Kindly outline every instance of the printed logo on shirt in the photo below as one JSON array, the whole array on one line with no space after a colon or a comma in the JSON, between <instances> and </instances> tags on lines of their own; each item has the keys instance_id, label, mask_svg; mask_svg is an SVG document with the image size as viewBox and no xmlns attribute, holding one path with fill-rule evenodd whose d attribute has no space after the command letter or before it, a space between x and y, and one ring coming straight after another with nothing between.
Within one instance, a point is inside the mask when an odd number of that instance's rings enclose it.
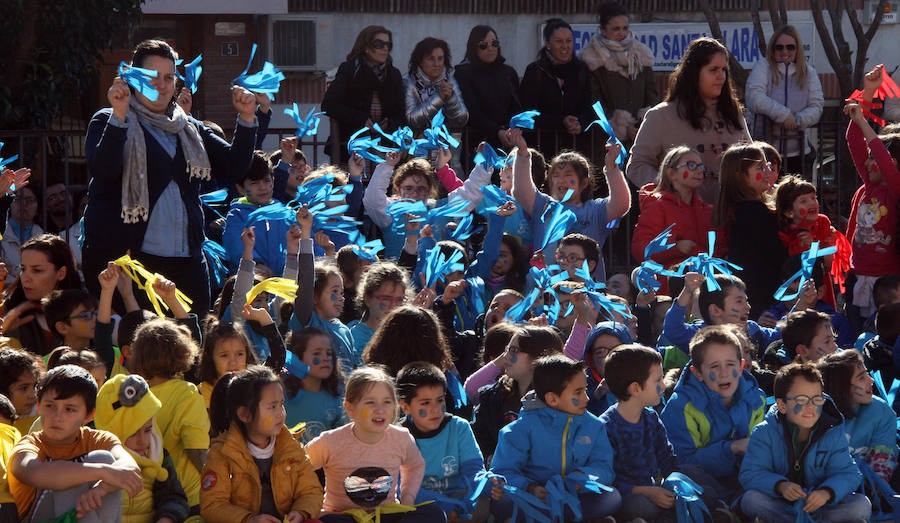
<instances>
[{"instance_id":1,"label":"printed logo on shirt","mask_svg":"<svg viewBox=\"0 0 900 523\"><path fill-rule=\"evenodd\" d=\"M378 506L385 500L393 485L394 480L385 469L378 467L364 467L354 470L344 481L345 491L350 500L362 507L372 508Z\"/></svg>"},{"instance_id":2,"label":"printed logo on shirt","mask_svg":"<svg viewBox=\"0 0 900 523\"><path fill-rule=\"evenodd\" d=\"M456 456L444 456L441 461L441 466L444 476L452 476L456 474L458 470L458 464Z\"/></svg>"},{"instance_id":3,"label":"printed logo on shirt","mask_svg":"<svg viewBox=\"0 0 900 523\"><path fill-rule=\"evenodd\" d=\"M201 488L205 491L210 489L214 487L217 483L217 477L216 473L212 471L208 471L202 478L201 483Z\"/></svg>"},{"instance_id":4,"label":"printed logo on shirt","mask_svg":"<svg viewBox=\"0 0 900 523\"><path fill-rule=\"evenodd\" d=\"M585 435L581 437L575 442L579 445L591 445L591 441L592 442L590 437L586 435Z\"/></svg>"}]
</instances>

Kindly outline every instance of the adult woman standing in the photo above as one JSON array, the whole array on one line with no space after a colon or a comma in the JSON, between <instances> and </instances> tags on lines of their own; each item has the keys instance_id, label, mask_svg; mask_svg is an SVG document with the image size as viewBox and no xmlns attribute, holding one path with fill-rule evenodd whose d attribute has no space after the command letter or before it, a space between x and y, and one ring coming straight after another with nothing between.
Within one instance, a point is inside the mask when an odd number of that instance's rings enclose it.
<instances>
[{"instance_id":1,"label":"adult woman standing","mask_svg":"<svg viewBox=\"0 0 900 523\"><path fill-rule=\"evenodd\" d=\"M336 76L325 93L321 106L323 111L338 124L340 140L340 158L332 158L333 163L346 163L349 158L346 146L347 140L358 129L378 123L383 130L389 132L401 125L404 119L404 106L402 77L399 70L393 66L390 54L393 45L391 32L382 26L367 26L358 35L354 44L345 61L339 66ZM338 136L332 131L329 142L336 140ZM331 154L331 147L326 147L326 151Z\"/></svg>"},{"instance_id":2,"label":"adult woman standing","mask_svg":"<svg viewBox=\"0 0 900 523\"><path fill-rule=\"evenodd\" d=\"M42 234L31 239L23 244L20 251L21 261L21 271L13 283L7 296L3 302L3 335L14 338L19 341L22 347L39 356L43 356L51 352L53 335L42 312L40 301L56 289L80 289L81 285L72 254L65 240L56 235ZM69 319L72 322L93 322L83 317Z\"/></svg>"},{"instance_id":3,"label":"adult woman standing","mask_svg":"<svg viewBox=\"0 0 900 523\"><path fill-rule=\"evenodd\" d=\"M439 110L443 110L446 126L451 129L461 129L468 121L468 113L460 93L460 89L452 74L450 50L446 41L429 37L417 43L411 55L409 65L409 73L404 79L406 119L413 131L420 132L429 127L432 119Z\"/></svg>"},{"instance_id":4,"label":"adult woman standing","mask_svg":"<svg viewBox=\"0 0 900 523\"><path fill-rule=\"evenodd\" d=\"M509 151L512 146L507 137L506 128L511 117L523 110L519 98L519 79L515 69L505 63L505 59L502 55L500 40L495 30L487 25L476 25L470 32L467 42L465 58L455 69L455 78L459 86L469 114L467 126L469 132L461 152L468 155L481 141L485 141L496 147Z\"/></svg>"},{"instance_id":5,"label":"adult woman standing","mask_svg":"<svg viewBox=\"0 0 900 523\"><path fill-rule=\"evenodd\" d=\"M99 295L98 275L108 262L128 252L151 271L163 274L193 301L193 308L203 313L208 309L210 292L206 262L201 247L204 240L204 216L195 181L209 178L211 174L234 180L248 169L256 137L257 124L254 115L257 106L254 94L238 86L232 87L232 103L238 113L233 142L228 144L200 122L188 116L174 101L176 53L166 42L147 39L136 46L131 65L158 72L150 83L158 93L157 100L151 100L116 77L106 96L112 107L98 111L90 122L85 145L88 169L91 176L88 203L84 216L83 273L88 286L94 295Z\"/></svg>"},{"instance_id":6,"label":"adult woman standing","mask_svg":"<svg viewBox=\"0 0 900 523\"><path fill-rule=\"evenodd\" d=\"M571 26L561 18L548 19L543 30L544 46L539 52L537 60L527 66L520 87L520 97L523 108L527 110L536 109L541 113L535 120L535 128L539 138L532 143L548 158L555 155L560 150L573 148L573 137L577 137L579 148L586 152L588 143L580 137L592 119L588 71L584 63L574 55L574 38Z\"/></svg>"},{"instance_id":7,"label":"adult woman standing","mask_svg":"<svg viewBox=\"0 0 900 523\"><path fill-rule=\"evenodd\" d=\"M610 119L617 137L628 143L633 142L644 113L660 101L653 71L654 55L648 47L635 39L629 28L629 14L626 8L617 2L608 2L600 6L599 31L582 50L580 56L589 69L592 99L600 101Z\"/></svg>"},{"instance_id":8,"label":"adult woman standing","mask_svg":"<svg viewBox=\"0 0 900 523\"><path fill-rule=\"evenodd\" d=\"M699 191L701 198L708 203L715 203L718 190L718 172L722 154L731 144L751 140L742 112L742 108L735 94L728 71L727 48L712 38L700 38L692 42L678 67L669 78L669 89L665 100L647 112L636 137L625 175L637 187L653 182L658 175L660 163L668 150L676 145L685 145L699 152L705 168L703 183Z\"/></svg>"},{"instance_id":9,"label":"adult woman standing","mask_svg":"<svg viewBox=\"0 0 900 523\"><path fill-rule=\"evenodd\" d=\"M750 119L754 138L773 144L782 156L785 173L811 173L812 159L803 160L811 153L805 129L818 123L823 113L824 99L821 83L814 68L807 64L798 32L794 26L786 25L776 30L768 43L766 57L755 65L746 83L746 107L754 114Z\"/></svg>"}]
</instances>

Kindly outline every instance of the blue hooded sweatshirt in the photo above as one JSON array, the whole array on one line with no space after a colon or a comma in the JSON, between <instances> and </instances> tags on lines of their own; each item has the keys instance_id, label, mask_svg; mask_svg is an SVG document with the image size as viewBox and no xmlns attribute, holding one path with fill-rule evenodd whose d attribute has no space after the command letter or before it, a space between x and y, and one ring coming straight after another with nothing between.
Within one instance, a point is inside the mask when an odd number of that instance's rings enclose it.
<instances>
[{"instance_id":1,"label":"blue hooded sweatshirt","mask_svg":"<svg viewBox=\"0 0 900 523\"><path fill-rule=\"evenodd\" d=\"M784 415L779 412L772 417L768 417L754 428L740 470L739 478L742 486L747 490L757 490L775 498L782 498L774 489L779 481L789 481L799 484L806 490L829 489L834 495L828 504L837 504L860 486L862 476L848 449L843 418L829 397L823 408L822 414L809 439L804 452L795 456L792 431Z\"/></svg>"},{"instance_id":2,"label":"blue hooded sweatshirt","mask_svg":"<svg viewBox=\"0 0 900 523\"><path fill-rule=\"evenodd\" d=\"M609 407L617 402L617 398L608 390L598 389L600 381L603 377L596 369L590 355L590 348L601 334L610 334L619 339L622 344L629 344L633 342L628 326L620 322L607 321L598 323L591 331L588 336L585 345L583 358L588 366L587 394L589 398L588 411L597 416L603 414Z\"/></svg>"},{"instance_id":3,"label":"blue hooded sweatshirt","mask_svg":"<svg viewBox=\"0 0 900 523\"><path fill-rule=\"evenodd\" d=\"M756 379L747 371L743 372L730 407L725 407L719 394L710 389L692 374L689 363L684 369L671 397L662 412L661 417L680 464L696 464L715 477L733 476L738 470L740 456L732 453L730 446L733 441L747 437L751 429L764 418L766 402L764 393L759 388Z\"/></svg>"},{"instance_id":4,"label":"blue hooded sweatshirt","mask_svg":"<svg viewBox=\"0 0 900 523\"><path fill-rule=\"evenodd\" d=\"M689 355L689 343L693 336L702 328L706 326L706 322L698 321L689 324L684 322L686 308L679 305L676 299L674 300L664 319L663 329L658 345L675 345L685 353ZM757 346L758 352L761 353L774 341L781 339L781 329L763 327L750 319L747 323L747 332L752 343Z\"/></svg>"},{"instance_id":5,"label":"blue hooded sweatshirt","mask_svg":"<svg viewBox=\"0 0 900 523\"><path fill-rule=\"evenodd\" d=\"M844 429L848 436L850 453L856 459L866 463L877 473L889 481L890 472L897 466L898 447L896 437L896 415L892 408L882 398L873 395L872 403L856 405L853 410L854 417L844 419Z\"/></svg>"},{"instance_id":6,"label":"blue hooded sweatshirt","mask_svg":"<svg viewBox=\"0 0 900 523\"><path fill-rule=\"evenodd\" d=\"M285 264L286 234L290 226L282 221L266 220L255 225L255 243L253 256L255 261L263 264L271 270L273 275L282 276ZM232 269L237 268L243 252L243 246L241 235L245 227L250 213L265 206L255 205L244 197L232 201L226 219L222 242L227 254L227 260Z\"/></svg>"},{"instance_id":7,"label":"blue hooded sweatshirt","mask_svg":"<svg viewBox=\"0 0 900 523\"><path fill-rule=\"evenodd\" d=\"M519 418L502 429L499 434L499 440L492 460L491 471L504 476L508 484L523 490L533 483L542 486L555 475L563 475L576 471L597 476L600 483L612 486L615 476L613 469L613 451L607 437L605 427L599 419L589 412L576 416L551 408L538 398L533 390L524 396Z\"/></svg>"}]
</instances>

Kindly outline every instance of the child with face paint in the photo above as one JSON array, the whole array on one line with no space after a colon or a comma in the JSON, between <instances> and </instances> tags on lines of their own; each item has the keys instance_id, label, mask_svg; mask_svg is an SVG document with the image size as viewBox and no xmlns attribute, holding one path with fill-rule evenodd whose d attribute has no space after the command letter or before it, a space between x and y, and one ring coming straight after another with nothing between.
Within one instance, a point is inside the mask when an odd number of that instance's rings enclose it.
<instances>
[{"instance_id":1,"label":"child with face paint","mask_svg":"<svg viewBox=\"0 0 900 523\"><path fill-rule=\"evenodd\" d=\"M849 439L850 453L858 463L864 463L889 484L899 458L896 437L896 414L883 398L873 394L874 381L868 372L859 353L853 350L844 350L827 356L818 362L817 366L822 374L825 386L824 391L834 402L844 418L844 428Z\"/></svg>"},{"instance_id":2,"label":"child with face paint","mask_svg":"<svg viewBox=\"0 0 900 523\"><path fill-rule=\"evenodd\" d=\"M863 185L858 188L852 199L850 217L847 227L847 236L853 248L850 260L851 273L856 276L852 290L847 288L848 316L858 315L862 318L861 322L876 310L871 291L877 277L892 274L900 274L900 252L897 247L897 204L900 193L900 173L897 166L897 159L900 155L900 137L896 125L883 128L880 135L873 130L860 106L855 103L847 103L843 112L851 118L846 133L846 140L855 166ZM872 100L873 94L881 84L884 74L882 66L877 66L864 77L863 99L868 102Z\"/></svg>"},{"instance_id":3,"label":"child with face paint","mask_svg":"<svg viewBox=\"0 0 900 523\"><path fill-rule=\"evenodd\" d=\"M444 511L433 502L416 508L414 504L426 470L426 464L409 430L392 423L397 410L397 400L394 379L379 366L370 366L355 370L347 380L343 406L352 422L339 428L323 432L306 446L313 468L323 468L325 475L325 496L322 514L319 518L324 523L352 523L358 519L345 511L355 511L360 516L395 523L446 522ZM386 510L399 504L410 510L393 513Z\"/></svg>"},{"instance_id":4,"label":"child with face paint","mask_svg":"<svg viewBox=\"0 0 900 523\"><path fill-rule=\"evenodd\" d=\"M491 373L501 377L496 381L479 389L472 425L481 450L488 458L492 455L497 444L498 432L506 425L516 419L522 406L521 399L532 387L535 362L542 357L562 352L563 345L561 339L553 328L527 325L517 330L510 340L505 351L500 357L485 365L482 372Z\"/></svg>"},{"instance_id":5,"label":"child with face paint","mask_svg":"<svg viewBox=\"0 0 900 523\"><path fill-rule=\"evenodd\" d=\"M354 348L357 353L361 354L382 321L391 311L407 302L409 298L409 277L407 271L392 262L378 262L366 268L360 278L356 293L357 307L362 315L360 321L350 324L350 328L353 338Z\"/></svg>"},{"instance_id":6,"label":"child with face paint","mask_svg":"<svg viewBox=\"0 0 900 523\"><path fill-rule=\"evenodd\" d=\"M782 178L775 187L775 196L776 212L779 222L779 237L787 248L789 255L796 255L808 250L812 242L819 242L819 249L834 245L838 233L831 225L829 218L825 215L819 213L819 204L817 199L815 186L799 177L789 175ZM833 255L829 255L829 262ZM825 264L830 267L830 262Z\"/></svg>"},{"instance_id":7,"label":"child with face paint","mask_svg":"<svg viewBox=\"0 0 900 523\"><path fill-rule=\"evenodd\" d=\"M472 511L467 499L474 491L476 484L476 475L484 470L484 459L467 420L447 413L445 406L446 380L440 369L433 365L421 362L414 362L403 367L397 375L397 387L400 406L405 416L401 423L413 436L425 460L425 477L416 499L416 504L432 500L441 508L450 520L456 521ZM487 514L486 503L481 511L476 508L474 521L485 521ZM452 501L459 500L462 506Z\"/></svg>"},{"instance_id":8,"label":"child with face paint","mask_svg":"<svg viewBox=\"0 0 900 523\"><path fill-rule=\"evenodd\" d=\"M491 463L491 472L504 476L506 483L535 496L546 503L550 494L545 485L555 476L580 473L593 475L600 484L612 485L615 478L613 467L613 454L604 425L597 417L587 411L587 404L585 363L559 354L538 359L534 371L534 389L524 396L519 418L500 431L498 444ZM578 496L581 503L583 521L598 521L619 511L622 499L617 489L599 494L585 489L577 490L569 488L569 494ZM508 495L491 501L491 512L498 522L509 518L513 510L513 501ZM575 520L568 507L565 514L565 521Z\"/></svg>"},{"instance_id":9,"label":"child with face paint","mask_svg":"<svg viewBox=\"0 0 900 523\"><path fill-rule=\"evenodd\" d=\"M288 324L290 330L296 331L308 326L314 327L327 333L331 341L331 346L337 356L343 375L347 376L356 368L362 365L361 354L354 349L353 339L349 328L339 320L344 301L342 276L334 265L323 263L314 263L313 241L310 235L313 218L308 209L304 206L297 211L297 220L300 225L298 292L294 304L294 311Z\"/></svg>"},{"instance_id":10,"label":"child with face paint","mask_svg":"<svg viewBox=\"0 0 900 523\"><path fill-rule=\"evenodd\" d=\"M835 338L829 315L809 309L791 312L785 317L781 331L782 337L781 348L776 343L765 350L763 361L769 368L777 369L793 361L800 362L817 362L822 358L839 350Z\"/></svg>"},{"instance_id":11,"label":"child with face paint","mask_svg":"<svg viewBox=\"0 0 900 523\"><path fill-rule=\"evenodd\" d=\"M285 392L286 425L292 428L302 423L302 431L296 438L305 444L324 431L336 428L346 423L346 416L343 409L340 387L344 379L329 337L326 333L313 327L308 327L289 333L285 344L293 358L303 363L299 366L307 373L297 375L296 366L289 366L287 373L282 376Z\"/></svg>"},{"instance_id":12,"label":"child with face paint","mask_svg":"<svg viewBox=\"0 0 900 523\"><path fill-rule=\"evenodd\" d=\"M787 256L787 251L778 237L779 226L774 206L768 194L774 170L760 147L752 143L731 145L722 155L720 173L721 187L711 218L711 224L718 232L716 246L726 247L728 260L743 268L740 275L746 286L748 296L753 312L751 319L755 319L770 303L772 297L781 282L779 269Z\"/></svg>"},{"instance_id":13,"label":"child with face paint","mask_svg":"<svg viewBox=\"0 0 900 523\"><path fill-rule=\"evenodd\" d=\"M322 488L303 446L297 442L285 424L284 391L278 376L265 366L253 365L239 372L220 379L215 388L210 413L212 432L216 436L211 445L208 460L202 474L201 515L207 521L283 521L297 523L317 517L322 507Z\"/></svg>"},{"instance_id":14,"label":"child with face paint","mask_svg":"<svg viewBox=\"0 0 900 523\"><path fill-rule=\"evenodd\" d=\"M665 478L672 472L680 470L689 474L695 470L683 470L678 467L674 450L669 442L665 428L654 408L660 404L663 392L663 379L662 358L656 350L644 346L627 344L618 347L605 357L606 381L610 391L618 400L600 415L614 453L615 486L623 496L622 507L616 517L624 522L640 518L650 521L658 521L664 518L675 520L675 493L659 486L658 478ZM708 494L704 499L708 506L715 506L716 499Z\"/></svg>"},{"instance_id":15,"label":"child with face paint","mask_svg":"<svg viewBox=\"0 0 900 523\"><path fill-rule=\"evenodd\" d=\"M621 345L633 342L628 326L619 322L604 321L599 323L591 330L589 323L578 318L563 350L567 357L583 359L586 363L588 380L587 391L589 399L587 410L598 417L617 401L617 396L611 392L605 379L606 373L605 362L608 355Z\"/></svg>"},{"instance_id":16,"label":"child with face paint","mask_svg":"<svg viewBox=\"0 0 900 523\"><path fill-rule=\"evenodd\" d=\"M741 491L736 476L740 461L747 447L747 438L753 428L763 419L766 404L764 396L751 373L743 369L740 342L728 329L721 326L713 326L700 329L690 343L691 362L685 367L671 397L661 413L661 417L680 463L698 465L705 474L701 482L714 498L729 504Z\"/></svg>"},{"instance_id":17,"label":"child with face paint","mask_svg":"<svg viewBox=\"0 0 900 523\"><path fill-rule=\"evenodd\" d=\"M635 259L643 261L645 248L650 241L674 223L669 242L675 244L674 248L652 255L651 259L667 267L678 264L691 256L707 251L707 231L711 229L710 221L712 206L701 199L697 192L703 182L705 166L699 154L688 146L676 146L669 150L661 164L656 182L642 186L639 192L640 212L631 243L631 252ZM717 256L723 253L724 244L717 244Z\"/></svg>"},{"instance_id":18,"label":"child with face paint","mask_svg":"<svg viewBox=\"0 0 900 523\"><path fill-rule=\"evenodd\" d=\"M797 519L794 505L799 499L803 511L816 521L868 521L872 506L864 494L854 493L863 478L848 449L843 418L835 404L824 392L822 375L812 363L789 364L777 373L774 387L778 413L768 417L753 430L740 471L740 483L746 491L741 498L740 507L745 514L770 522L791 522Z\"/></svg>"}]
</instances>

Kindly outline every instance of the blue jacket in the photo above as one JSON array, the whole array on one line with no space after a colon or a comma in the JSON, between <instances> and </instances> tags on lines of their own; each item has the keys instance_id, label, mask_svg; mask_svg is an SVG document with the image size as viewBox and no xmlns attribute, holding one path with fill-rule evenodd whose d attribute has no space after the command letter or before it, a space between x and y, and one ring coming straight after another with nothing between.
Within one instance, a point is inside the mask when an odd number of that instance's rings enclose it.
<instances>
[{"instance_id":1,"label":"blue jacket","mask_svg":"<svg viewBox=\"0 0 900 523\"><path fill-rule=\"evenodd\" d=\"M850 453L856 459L865 462L877 473L889 476L891 471L896 467L898 451L896 436L896 415L891 407L881 397L873 396L871 404L859 404L853 409L854 417L844 419L844 429L848 436Z\"/></svg>"},{"instance_id":2,"label":"blue jacket","mask_svg":"<svg viewBox=\"0 0 900 523\"><path fill-rule=\"evenodd\" d=\"M686 308L679 305L676 299L666 314L660 339L665 338L666 343L659 342L658 345L674 345L680 348L685 354L689 354L689 342L696 332L707 325L702 321L697 321L689 324L684 322ZM750 340L757 348L757 353L761 354L772 342L781 339L781 329L763 327L750 319L747 323L747 329Z\"/></svg>"},{"instance_id":3,"label":"blue jacket","mask_svg":"<svg viewBox=\"0 0 900 523\"><path fill-rule=\"evenodd\" d=\"M285 262L286 234L290 226L282 221L267 220L256 224L255 231L254 261L261 263L272 270L273 275L282 276ZM236 269L243 252L243 245L241 236L250 213L265 206L253 204L245 197L232 201L226 219L226 224L223 234L223 245L227 254L227 260L232 268Z\"/></svg>"},{"instance_id":4,"label":"blue jacket","mask_svg":"<svg viewBox=\"0 0 900 523\"><path fill-rule=\"evenodd\" d=\"M589 398L587 410L598 417L617 402L617 398L608 390L598 389L602 375L595 369L590 357L590 349L598 337L602 334L610 334L617 337L622 344L628 344L633 342L627 325L617 322L606 321L598 323L591 331L586 340L583 358L588 367L587 388L586 392Z\"/></svg>"},{"instance_id":5,"label":"blue jacket","mask_svg":"<svg viewBox=\"0 0 900 523\"><path fill-rule=\"evenodd\" d=\"M835 335L838 347L843 348L848 348L853 346L856 339L854 330L846 316L836 311L831 305L821 300L816 303L814 310L830 315L832 328ZM785 302L779 302L765 311L770 313L777 318L783 318L790 310Z\"/></svg>"},{"instance_id":6,"label":"blue jacket","mask_svg":"<svg viewBox=\"0 0 900 523\"><path fill-rule=\"evenodd\" d=\"M605 427L599 419L589 412L579 416L575 416L550 408L531 391L525 396L519 418L505 427L500 431L498 444L492 459L491 471L504 476L508 484L524 490L532 483L543 485L555 475L564 475L575 470L598 476L599 483L611 485L615 477L613 469L613 451L607 437Z\"/></svg>"},{"instance_id":7,"label":"blue jacket","mask_svg":"<svg viewBox=\"0 0 900 523\"><path fill-rule=\"evenodd\" d=\"M692 374L689 363L684 369L671 397L662 412L661 417L680 464L696 464L715 477L733 476L738 468L740 456L733 454L730 448L731 442L748 436L751 429L763 419L765 412L765 396L758 388L757 382L750 372L744 371L730 407L725 407L719 394L711 390Z\"/></svg>"},{"instance_id":8,"label":"blue jacket","mask_svg":"<svg viewBox=\"0 0 900 523\"><path fill-rule=\"evenodd\" d=\"M753 489L777 498L782 497L774 490L778 481L791 481L799 484L806 489L830 489L834 495L829 504L836 504L859 487L862 476L848 450L843 419L830 397L824 407L816 429L812 435L805 454L798 456L794 455L791 433L784 415L780 413L768 418L755 427L750 438L746 454L742 463L739 476L741 484L747 490ZM800 471L791 473L792 468Z\"/></svg>"}]
</instances>

